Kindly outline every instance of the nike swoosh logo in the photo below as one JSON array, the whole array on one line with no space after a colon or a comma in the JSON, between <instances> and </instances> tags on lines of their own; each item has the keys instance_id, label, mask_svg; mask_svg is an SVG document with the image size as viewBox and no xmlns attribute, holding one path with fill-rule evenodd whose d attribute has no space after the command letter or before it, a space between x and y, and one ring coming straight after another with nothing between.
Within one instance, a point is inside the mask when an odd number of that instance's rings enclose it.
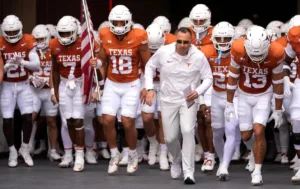
<instances>
[{"instance_id":1,"label":"nike swoosh logo","mask_svg":"<svg viewBox=\"0 0 300 189\"><path fill-rule=\"evenodd\" d=\"M26 45L26 43L20 45L22 46L22 47Z\"/></svg>"},{"instance_id":2,"label":"nike swoosh logo","mask_svg":"<svg viewBox=\"0 0 300 189\"><path fill-rule=\"evenodd\" d=\"M134 41L128 41L128 44L130 44Z\"/></svg>"},{"instance_id":3,"label":"nike swoosh logo","mask_svg":"<svg viewBox=\"0 0 300 189\"><path fill-rule=\"evenodd\" d=\"M80 47L78 48L77 49L77 50L81 50L81 47Z\"/></svg>"}]
</instances>

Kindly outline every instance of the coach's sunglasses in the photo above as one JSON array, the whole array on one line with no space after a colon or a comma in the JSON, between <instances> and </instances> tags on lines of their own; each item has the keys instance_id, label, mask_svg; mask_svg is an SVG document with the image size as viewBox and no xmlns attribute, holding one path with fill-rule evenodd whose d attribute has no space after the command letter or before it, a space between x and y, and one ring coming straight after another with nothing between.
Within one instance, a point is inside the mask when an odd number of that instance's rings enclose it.
<instances>
[{"instance_id":1,"label":"coach's sunglasses","mask_svg":"<svg viewBox=\"0 0 300 189\"><path fill-rule=\"evenodd\" d=\"M191 41L183 40L177 40L176 43L179 44L189 44L190 42Z\"/></svg>"}]
</instances>

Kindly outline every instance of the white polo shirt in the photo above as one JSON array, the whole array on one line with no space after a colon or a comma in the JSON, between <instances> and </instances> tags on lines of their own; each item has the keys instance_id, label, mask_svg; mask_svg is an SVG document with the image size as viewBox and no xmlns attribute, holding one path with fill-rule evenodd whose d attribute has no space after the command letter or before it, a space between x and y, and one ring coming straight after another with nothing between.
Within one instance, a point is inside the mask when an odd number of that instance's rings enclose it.
<instances>
[{"instance_id":1,"label":"white polo shirt","mask_svg":"<svg viewBox=\"0 0 300 189\"><path fill-rule=\"evenodd\" d=\"M182 91L191 84L193 90L195 88L199 95L203 94L210 86L206 87L197 86L200 84L200 79L209 81L211 86L212 80L212 74L210 66L204 54L200 51L193 45L190 48L186 56L180 56L176 51L176 42L160 47L154 55L150 59L146 64L145 73L145 85L146 89L153 89L153 78L156 69L160 69L160 97L161 101L170 102L185 102L185 97Z\"/></svg>"}]
</instances>

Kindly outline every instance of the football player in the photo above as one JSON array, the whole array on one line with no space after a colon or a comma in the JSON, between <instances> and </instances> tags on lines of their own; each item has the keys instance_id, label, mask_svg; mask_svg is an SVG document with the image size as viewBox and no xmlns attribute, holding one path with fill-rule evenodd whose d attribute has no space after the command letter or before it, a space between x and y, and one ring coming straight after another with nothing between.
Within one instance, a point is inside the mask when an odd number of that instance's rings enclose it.
<instances>
[{"instance_id":1,"label":"football player","mask_svg":"<svg viewBox=\"0 0 300 189\"><path fill-rule=\"evenodd\" d=\"M212 171L214 167L215 161L214 149L213 144L213 139L210 116L211 96L212 86L203 96L199 98L200 102L200 108L197 115L198 127L198 136L199 134L201 144L203 148L204 154L204 160L203 164L201 168L202 171ZM189 17L191 21L192 27L190 28L192 32L192 43L200 50L205 45L212 44L211 38L213 27L209 24L211 24L211 11L206 5L202 4L198 4L193 7L190 13Z\"/></svg>"},{"instance_id":2,"label":"football player","mask_svg":"<svg viewBox=\"0 0 300 189\"><path fill-rule=\"evenodd\" d=\"M234 37L234 28L230 23L226 22L219 22L214 28L212 33L212 37L213 45L207 45L203 46L201 50L205 55L209 62L212 70L213 76L213 83L211 111L211 125L213 129L213 139L214 147L216 151L219 158L220 163L219 168L217 172L217 176L223 181L227 180L229 174L228 171L229 164L232 158L235 149L236 133L236 129L238 126L238 120L235 118L229 122L225 120L224 113L226 101L226 87L228 75L230 75L229 69L231 57L230 54L231 45L233 41ZM223 137L225 133L226 139L225 144ZM237 102L237 98L233 101Z\"/></svg>"},{"instance_id":3,"label":"football player","mask_svg":"<svg viewBox=\"0 0 300 189\"><path fill-rule=\"evenodd\" d=\"M23 139L21 147L19 150L20 155L24 158L25 163L29 166L33 166L34 164L29 152L30 150L28 145L32 130L33 98L28 78L29 74L29 71L38 71L40 68L40 63L39 56L36 51L36 42L33 36L29 34L23 34L22 30L23 26L19 18L13 15L10 15L4 18L2 25L3 36L0 37L0 82L2 83L0 99L1 105L1 110L3 117L3 129L9 148L9 159L8 163L9 167L16 167L18 163L17 159L18 155L17 151L14 145L14 138L13 121L14 111L17 103L21 113L23 121Z\"/></svg>"},{"instance_id":4,"label":"football player","mask_svg":"<svg viewBox=\"0 0 300 189\"><path fill-rule=\"evenodd\" d=\"M297 77L295 81L294 82L295 86L291 93L292 84L288 79L287 81L289 82L285 82L285 96L287 97L291 96L290 112L291 116L292 128L292 135L294 146L295 147L298 158L299 160L300 158L300 119L299 115L300 108L299 104L300 104L299 98L300 90L300 85L299 74L300 68L298 62L297 67ZM300 37L300 24L299 20L296 22L292 23L294 26L290 28L290 29L287 36L288 42L288 43L285 49L286 55L285 62L290 66L295 58L295 57L300 58L299 54L300 52L300 45L299 41ZM294 184L299 184L300 182L300 166L296 173L291 179ZM285 68L285 78L289 77L290 73L287 68L286 70ZM290 23L291 25L291 21L294 19L291 19Z\"/></svg>"},{"instance_id":5,"label":"football player","mask_svg":"<svg viewBox=\"0 0 300 189\"><path fill-rule=\"evenodd\" d=\"M50 82L51 90L51 99L54 104L59 103L62 115L66 120L70 137L76 150L75 159L73 170L77 172L84 170L84 160L85 134L83 121L85 112L84 113L85 107L83 103L82 86L82 82L81 59L83 58L81 52L81 45L82 41L81 37L78 37L78 26L73 16L64 16L59 21L57 25L57 31L58 37L50 41L50 46L52 58L52 69ZM98 52L97 42L94 42L94 51Z\"/></svg>"},{"instance_id":6,"label":"football player","mask_svg":"<svg viewBox=\"0 0 300 189\"><path fill-rule=\"evenodd\" d=\"M56 122L56 117L58 110L58 105L54 105L51 101L51 95L49 85L49 80L52 63L52 59L51 54L49 47L50 39L50 33L45 25L38 25L33 29L32 33L37 43L37 52L39 56L40 60L41 66L40 70L38 72L34 72L30 77L31 82L33 85L32 89L33 95L33 118L34 128L36 125L37 115L42 108L46 115L47 123L48 129L49 127L49 132L50 150L48 155L51 160L57 160L61 159L60 155L56 152L57 138L58 134ZM33 132L32 138L34 138L36 132Z\"/></svg>"},{"instance_id":7,"label":"football player","mask_svg":"<svg viewBox=\"0 0 300 189\"><path fill-rule=\"evenodd\" d=\"M148 40L146 31L136 28L132 29L132 15L128 8L123 5L116 5L111 11L108 18L111 26L100 30L99 35L101 42L99 57L104 64L108 60L107 78L105 84L102 100L102 113L104 129L107 140L111 153L111 158L108 169L109 174L116 172L118 168L118 164L121 159L121 155L116 146L116 139L115 120L117 111L121 106L121 118L124 128L126 137L129 147L129 160L127 168L127 173L132 173L136 171L138 166L138 155L136 150L137 132L134 125L140 94L139 66L140 60L145 64L150 57L150 52L147 44Z\"/></svg>"},{"instance_id":8,"label":"football player","mask_svg":"<svg viewBox=\"0 0 300 189\"><path fill-rule=\"evenodd\" d=\"M235 110L233 102L235 92L237 88L239 92L238 97L238 113L239 125L243 140L250 150L253 145L254 157L249 158L249 163L253 164L255 159L254 171L253 169L251 185L262 185L263 183L261 171L262 164L266 150L265 127L268 120L271 108L271 99L273 95L275 98L275 109L270 118L275 120L275 128L281 127L282 121L283 81L283 71L284 49L281 45L275 42L271 42L264 28L257 26L253 26L248 29L246 39L238 39L233 42L231 52L230 74L228 79L227 92L227 100L225 110L225 117L228 121L235 117Z\"/></svg>"}]
</instances>

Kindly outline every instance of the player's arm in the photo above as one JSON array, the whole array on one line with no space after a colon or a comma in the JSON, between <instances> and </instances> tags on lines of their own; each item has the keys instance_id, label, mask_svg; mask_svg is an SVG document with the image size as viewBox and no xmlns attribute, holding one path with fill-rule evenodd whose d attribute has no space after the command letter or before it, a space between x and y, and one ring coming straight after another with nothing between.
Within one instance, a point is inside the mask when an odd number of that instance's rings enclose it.
<instances>
[{"instance_id":1,"label":"player's arm","mask_svg":"<svg viewBox=\"0 0 300 189\"><path fill-rule=\"evenodd\" d=\"M141 44L139 50L141 58L141 63L142 61L141 67L145 67L146 63L147 63L151 56L150 50L148 46L148 43L144 44Z\"/></svg>"},{"instance_id":2,"label":"player's arm","mask_svg":"<svg viewBox=\"0 0 300 189\"><path fill-rule=\"evenodd\" d=\"M2 83L4 76L4 62L2 57L2 53L0 50L0 85Z\"/></svg>"},{"instance_id":3,"label":"player's arm","mask_svg":"<svg viewBox=\"0 0 300 189\"><path fill-rule=\"evenodd\" d=\"M286 48L285 49L285 58L283 62L283 67L284 75L286 76L290 76L290 65L296 56L296 52L295 52L290 44L291 43L288 43Z\"/></svg>"},{"instance_id":4,"label":"player's arm","mask_svg":"<svg viewBox=\"0 0 300 189\"><path fill-rule=\"evenodd\" d=\"M35 47L31 49L28 56L29 61L27 61L23 59L22 59L20 63L26 68L32 71L39 71L40 67L40 61L39 56L37 52Z\"/></svg>"},{"instance_id":5,"label":"player's arm","mask_svg":"<svg viewBox=\"0 0 300 189\"><path fill-rule=\"evenodd\" d=\"M231 61L229 69L229 74L227 86L227 102L232 103L233 103L233 100L235 92L237 88L238 80L240 76L240 69L241 65L234 60L234 58L231 58Z\"/></svg>"},{"instance_id":6,"label":"player's arm","mask_svg":"<svg viewBox=\"0 0 300 189\"><path fill-rule=\"evenodd\" d=\"M52 55L52 65L50 75L50 79L49 79L50 81L51 95L51 97L54 93L57 100L58 100L59 95L58 90L59 85L60 81L59 65L58 65L57 61L56 56Z\"/></svg>"},{"instance_id":7,"label":"player's arm","mask_svg":"<svg viewBox=\"0 0 300 189\"><path fill-rule=\"evenodd\" d=\"M104 78L105 80L107 73L106 74L107 69L107 64L106 66L107 60L107 56L105 50L102 46L102 44L100 44L100 50L98 54L97 52L97 59L101 61L102 67L100 68L103 80Z\"/></svg>"},{"instance_id":8,"label":"player's arm","mask_svg":"<svg viewBox=\"0 0 300 189\"><path fill-rule=\"evenodd\" d=\"M283 88L283 79L284 75L283 70L283 62L279 63L277 67L272 70L272 79L273 91L275 99L275 110L282 110L283 94L284 89Z\"/></svg>"}]
</instances>

